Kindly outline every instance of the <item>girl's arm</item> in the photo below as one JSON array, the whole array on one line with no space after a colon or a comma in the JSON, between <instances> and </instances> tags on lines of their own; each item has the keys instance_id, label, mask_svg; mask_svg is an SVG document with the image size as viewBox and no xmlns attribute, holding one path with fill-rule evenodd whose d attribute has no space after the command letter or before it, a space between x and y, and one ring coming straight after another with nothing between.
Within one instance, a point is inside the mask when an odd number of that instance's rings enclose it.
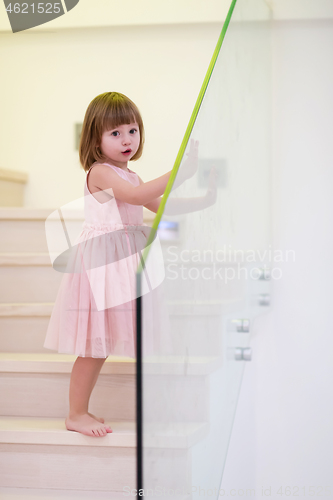
<instances>
[{"instance_id":1,"label":"girl's arm","mask_svg":"<svg viewBox=\"0 0 333 500\"><path fill-rule=\"evenodd\" d=\"M146 208L155 213L157 213L159 207L161 202L162 198L160 195L159 197L154 199L148 203L144 204L145 208ZM182 172L179 172L175 180L172 188L171 191L175 189L180 185L186 180L188 179L188 175L187 177L186 174L182 174ZM143 180L138 176L140 183L140 185L144 184ZM184 213L183 210L182 212L178 212L180 213ZM191 199L195 201L195 198ZM199 211L199 208L195 209ZM198 200L200 199L202 198L198 198ZM183 206L185 207L185 203Z\"/></svg>"},{"instance_id":2,"label":"girl's arm","mask_svg":"<svg viewBox=\"0 0 333 500\"><path fill-rule=\"evenodd\" d=\"M154 199L148 203L147 203L143 206L146 206L144 207L155 213L157 213L162 198L161 196L155 199ZM143 180L138 176L140 184L140 185L144 184Z\"/></svg>"},{"instance_id":3,"label":"girl's arm","mask_svg":"<svg viewBox=\"0 0 333 500\"><path fill-rule=\"evenodd\" d=\"M133 186L133 184L123 179L111 168L105 165L96 165L91 170L89 175L93 185L103 190L112 189L115 198L133 205L143 205L145 206L164 193L171 171L153 180L143 183L138 186Z\"/></svg>"},{"instance_id":4,"label":"girl's arm","mask_svg":"<svg viewBox=\"0 0 333 500\"><path fill-rule=\"evenodd\" d=\"M89 173L91 180L94 186L102 190L112 189L115 198L133 205L142 205L156 213L158 209L161 200L160 196L163 195L171 173L170 171L160 177L146 183L140 180L140 185L135 187L129 182L122 179L113 169L101 164L97 164ZM183 163L181 169L178 173L171 190L175 189L186 180L194 175L198 166L198 147L199 141L195 141L191 138L190 149L187 153L188 157Z\"/></svg>"}]
</instances>

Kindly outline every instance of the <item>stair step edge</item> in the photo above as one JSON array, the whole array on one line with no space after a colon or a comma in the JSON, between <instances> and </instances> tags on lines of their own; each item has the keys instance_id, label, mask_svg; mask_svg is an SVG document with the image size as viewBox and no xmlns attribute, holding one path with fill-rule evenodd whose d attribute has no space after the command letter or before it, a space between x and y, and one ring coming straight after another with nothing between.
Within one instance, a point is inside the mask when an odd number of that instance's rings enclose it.
<instances>
[{"instance_id":1,"label":"stair step edge","mask_svg":"<svg viewBox=\"0 0 333 500\"><path fill-rule=\"evenodd\" d=\"M36 303L23 303L0 303L0 317L18 317L22 316L35 317L41 317L50 316L52 312L54 306L54 302Z\"/></svg>"},{"instance_id":2,"label":"stair step edge","mask_svg":"<svg viewBox=\"0 0 333 500\"><path fill-rule=\"evenodd\" d=\"M0 353L0 373L71 373L73 364L77 357L76 355L55 353ZM136 359L118 356L109 356L101 369L101 374L125 374L134 375L136 370Z\"/></svg>"},{"instance_id":3,"label":"stair step edge","mask_svg":"<svg viewBox=\"0 0 333 500\"><path fill-rule=\"evenodd\" d=\"M40 418L0 417L0 444L23 444L46 445L85 446L122 447L136 447L135 422L107 422L111 427L114 433L109 433L101 439L98 439L94 436L89 436L73 431L66 430L64 419Z\"/></svg>"},{"instance_id":4,"label":"stair step edge","mask_svg":"<svg viewBox=\"0 0 333 500\"><path fill-rule=\"evenodd\" d=\"M52 267L52 264L50 256L48 252L31 252L27 253L9 252L0 252L0 266L4 267L24 266L43 266Z\"/></svg>"},{"instance_id":5,"label":"stair step edge","mask_svg":"<svg viewBox=\"0 0 333 500\"><path fill-rule=\"evenodd\" d=\"M87 436L78 432L66 430L64 419L25 417L10 417L0 417L0 444L20 444L43 445L122 447L136 447L136 422L106 422L114 431L99 439L94 436ZM190 447L203 438L209 433L210 426L209 422L170 422L161 424L145 423L146 430L145 439L146 446L166 448L186 448Z\"/></svg>"}]
</instances>

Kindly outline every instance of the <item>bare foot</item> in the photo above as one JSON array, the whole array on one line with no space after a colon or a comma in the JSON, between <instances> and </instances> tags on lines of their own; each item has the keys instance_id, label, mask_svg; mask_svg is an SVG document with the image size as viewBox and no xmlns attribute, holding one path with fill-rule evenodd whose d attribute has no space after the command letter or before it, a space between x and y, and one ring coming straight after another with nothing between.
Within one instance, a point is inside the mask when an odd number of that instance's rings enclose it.
<instances>
[{"instance_id":1,"label":"bare foot","mask_svg":"<svg viewBox=\"0 0 333 500\"><path fill-rule=\"evenodd\" d=\"M111 428L107 425L97 421L87 413L85 414L77 415L70 417L72 418L66 417L65 423L67 430L79 432L86 435L99 437L104 436L112 432Z\"/></svg>"},{"instance_id":2,"label":"bare foot","mask_svg":"<svg viewBox=\"0 0 333 500\"><path fill-rule=\"evenodd\" d=\"M100 417L97 417L89 412L88 411L88 415L89 415L96 420L102 423L106 422L105 421L104 418Z\"/></svg>"}]
</instances>

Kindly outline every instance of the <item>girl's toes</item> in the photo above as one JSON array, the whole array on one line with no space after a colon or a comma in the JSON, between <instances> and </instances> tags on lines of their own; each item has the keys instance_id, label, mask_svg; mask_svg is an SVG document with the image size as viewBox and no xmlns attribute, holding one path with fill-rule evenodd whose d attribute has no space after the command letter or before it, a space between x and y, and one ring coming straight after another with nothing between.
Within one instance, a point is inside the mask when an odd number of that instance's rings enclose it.
<instances>
[{"instance_id":1,"label":"girl's toes","mask_svg":"<svg viewBox=\"0 0 333 500\"><path fill-rule=\"evenodd\" d=\"M98 428L99 435L102 436L106 435L106 431L104 427L105 426L102 426Z\"/></svg>"}]
</instances>

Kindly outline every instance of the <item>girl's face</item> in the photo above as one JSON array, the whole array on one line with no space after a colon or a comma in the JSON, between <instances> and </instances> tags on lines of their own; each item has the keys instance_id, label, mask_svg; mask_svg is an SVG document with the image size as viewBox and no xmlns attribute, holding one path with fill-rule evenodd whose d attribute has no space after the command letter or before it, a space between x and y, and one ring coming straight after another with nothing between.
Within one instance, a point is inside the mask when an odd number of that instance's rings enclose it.
<instances>
[{"instance_id":1,"label":"girl's face","mask_svg":"<svg viewBox=\"0 0 333 500\"><path fill-rule=\"evenodd\" d=\"M102 134L100 146L101 152L109 158L112 162L112 164L120 168L127 169L127 162L134 156L138 149L140 144L140 133L138 124L134 121L133 123L121 125L114 129L106 131Z\"/></svg>"}]
</instances>

